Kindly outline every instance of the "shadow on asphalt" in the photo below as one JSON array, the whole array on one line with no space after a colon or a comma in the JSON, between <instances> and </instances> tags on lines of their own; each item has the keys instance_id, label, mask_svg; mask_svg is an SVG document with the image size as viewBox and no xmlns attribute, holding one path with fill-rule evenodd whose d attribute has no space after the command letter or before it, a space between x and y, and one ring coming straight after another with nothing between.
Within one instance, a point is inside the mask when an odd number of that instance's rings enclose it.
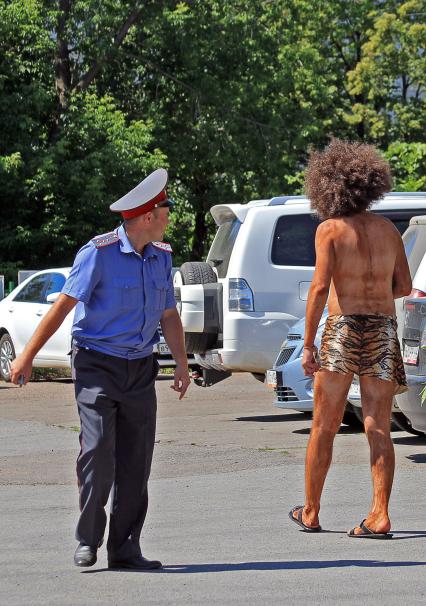
<instances>
[{"instance_id":1,"label":"shadow on asphalt","mask_svg":"<svg viewBox=\"0 0 426 606\"><path fill-rule=\"evenodd\" d=\"M348 435L359 434L364 432L363 428L358 428L350 427L342 424L340 428L336 435ZM310 428L305 428L301 429L297 429L292 431L292 433L304 435L308 435L310 432Z\"/></svg>"},{"instance_id":2,"label":"shadow on asphalt","mask_svg":"<svg viewBox=\"0 0 426 606\"><path fill-rule=\"evenodd\" d=\"M425 444L426 446L426 436L421 436L411 435L409 436L393 437L392 440L394 444L413 445L420 445Z\"/></svg>"},{"instance_id":3,"label":"shadow on asphalt","mask_svg":"<svg viewBox=\"0 0 426 606\"><path fill-rule=\"evenodd\" d=\"M127 572L165 574L191 574L198 573L250 571L297 570L352 567L373 568L405 567L418 566L426 566L426 561L388 561L372 560L319 560L285 561L263 561L234 563L185 564L167 565L160 569L144 571L125 569L111 569L105 568L80 571L84 574L90 574L104 572Z\"/></svg>"},{"instance_id":4,"label":"shadow on asphalt","mask_svg":"<svg viewBox=\"0 0 426 606\"><path fill-rule=\"evenodd\" d=\"M416 454L408 455L406 458L415 463L426 463L426 453L418 453L420 454Z\"/></svg>"},{"instance_id":5,"label":"shadow on asphalt","mask_svg":"<svg viewBox=\"0 0 426 606\"><path fill-rule=\"evenodd\" d=\"M275 415L252 416L248 417L238 417L233 421L265 422L273 422L296 421L306 421L306 415L302 413L293 413L295 414Z\"/></svg>"}]
</instances>

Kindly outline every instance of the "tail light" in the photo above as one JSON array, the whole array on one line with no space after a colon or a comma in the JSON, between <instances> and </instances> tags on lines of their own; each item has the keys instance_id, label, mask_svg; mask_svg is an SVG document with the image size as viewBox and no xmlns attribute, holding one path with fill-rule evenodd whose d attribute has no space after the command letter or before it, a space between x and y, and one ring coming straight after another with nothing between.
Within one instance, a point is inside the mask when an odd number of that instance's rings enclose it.
<instances>
[{"instance_id":1,"label":"tail light","mask_svg":"<svg viewBox=\"0 0 426 606\"><path fill-rule=\"evenodd\" d=\"M407 298L407 299L416 298L422 298L426 297L426 293L418 289L412 289L411 293L410 294ZM411 303L404 302L404 306L405 310L411 311L415 308L415 304Z\"/></svg>"},{"instance_id":2,"label":"tail light","mask_svg":"<svg viewBox=\"0 0 426 606\"><path fill-rule=\"evenodd\" d=\"M229 281L229 298L228 296L229 311L254 311L254 300L253 293L247 282L241 278L230 278Z\"/></svg>"},{"instance_id":3,"label":"tail light","mask_svg":"<svg viewBox=\"0 0 426 606\"><path fill-rule=\"evenodd\" d=\"M410 294L409 297L410 298L421 298L426 297L426 293L418 289L413 289Z\"/></svg>"}]
</instances>

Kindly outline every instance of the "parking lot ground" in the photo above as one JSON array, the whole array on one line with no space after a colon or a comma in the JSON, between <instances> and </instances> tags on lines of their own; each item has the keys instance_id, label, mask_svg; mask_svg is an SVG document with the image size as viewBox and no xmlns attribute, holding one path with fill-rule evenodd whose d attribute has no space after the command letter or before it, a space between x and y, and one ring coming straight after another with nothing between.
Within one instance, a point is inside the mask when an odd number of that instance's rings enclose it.
<instances>
[{"instance_id":1,"label":"parking lot ground","mask_svg":"<svg viewBox=\"0 0 426 606\"><path fill-rule=\"evenodd\" d=\"M303 533L287 519L288 509L303 501L303 459L311 420L299 413L272 408L272 394L249 375L237 375L207 390L193 386L181 403L170 388L171 376L163 375L158 379L159 419L150 492L150 506L142 544L147 557L161 558L165 566L161 571L146 573L107 570L105 548L100 549L98 563L91 569L75 569L71 560L76 545L73 535L79 506L74 471L78 447L78 419L70 380L31 383L23 389L0 382L0 579L2 602L9 605L99 605L276 604L424 604L426 599L426 503L425 490L426 440L398 431L393 434L397 458L397 469L391 505L394 541L351 540L344 533L367 513L371 496L367 443L364 435L343 425L335 441L334 463L325 487L320 521L326 532L315 535Z\"/></svg>"}]
</instances>

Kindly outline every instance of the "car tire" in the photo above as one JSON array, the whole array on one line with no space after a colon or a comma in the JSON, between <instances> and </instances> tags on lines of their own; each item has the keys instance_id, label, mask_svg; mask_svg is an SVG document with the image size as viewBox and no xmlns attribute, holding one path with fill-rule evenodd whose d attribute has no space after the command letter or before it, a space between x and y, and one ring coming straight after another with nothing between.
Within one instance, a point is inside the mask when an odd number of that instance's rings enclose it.
<instances>
[{"instance_id":1,"label":"car tire","mask_svg":"<svg viewBox=\"0 0 426 606\"><path fill-rule=\"evenodd\" d=\"M347 402L342 422L353 429L363 429L364 427L363 419L362 414L362 410L359 408L354 406L348 402Z\"/></svg>"},{"instance_id":2,"label":"car tire","mask_svg":"<svg viewBox=\"0 0 426 606\"><path fill-rule=\"evenodd\" d=\"M404 414L399 412L395 412L391 414L391 431L405 431L414 435L422 436L426 435L423 432L415 430L411 425L411 424ZM357 417L359 421L363 426L363 416L361 407L352 406L353 412Z\"/></svg>"},{"instance_id":3,"label":"car tire","mask_svg":"<svg viewBox=\"0 0 426 606\"><path fill-rule=\"evenodd\" d=\"M408 432L409 433L421 437L425 437L426 434L424 432L417 430L413 428L409 419L401 412L396 412L392 414L392 419L394 424L399 430Z\"/></svg>"},{"instance_id":4,"label":"car tire","mask_svg":"<svg viewBox=\"0 0 426 606\"><path fill-rule=\"evenodd\" d=\"M0 378L5 381L10 381L10 370L9 365L16 358L15 349L12 340L9 334L5 332L0 340Z\"/></svg>"},{"instance_id":5,"label":"car tire","mask_svg":"<svg viewBox=\"0 0 426 606\"><path fill-rule=\"evenodd\" d=\"M208 263L202 262L185 262L176 272L174 278L174 284L177 289L182 285L203 284L217 283L217 277L213 269ZM202 353L214 346L217 340L217 333L199 333L185 332L185 348L187 353ZM178 309L179 307L179 296L178 299Z\"/></svg>"},{"instance_id":6,"label":"car tire","mask_svg":"<svg viewBox=\"0 0 426 606\"><path fill-rule=\"evenodd\" d=\"M263 383L265 382L265 373L251 373L254 378L259 381Z\"/></svg>"}]
</instances>

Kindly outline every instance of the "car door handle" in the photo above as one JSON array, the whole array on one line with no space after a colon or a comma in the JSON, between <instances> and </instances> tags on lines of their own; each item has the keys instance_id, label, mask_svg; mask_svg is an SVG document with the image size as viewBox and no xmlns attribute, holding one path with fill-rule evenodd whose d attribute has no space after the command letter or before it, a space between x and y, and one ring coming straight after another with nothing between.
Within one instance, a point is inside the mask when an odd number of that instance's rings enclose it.
<instances>
[{"instance_id":1,"label":"car door handle","mask_svg":"<svg viewBox=\"0 0 426 606\"><path fill-rule=\"evenodd\" d=\"M38 310L36 313L37 316L41 316L44 315L44 310Z\"/></svg>"},{"instance_id":2,"label":"car door handle","mask_svg":"<svg viewBox=\"0 0 426 606\"><path fill-rule=\"evenodd\" d=\"M15 312L14 311L14 308L12 308L14 307L10 308L7 310L11 313Z\"/></svg>"}]
</instances>

